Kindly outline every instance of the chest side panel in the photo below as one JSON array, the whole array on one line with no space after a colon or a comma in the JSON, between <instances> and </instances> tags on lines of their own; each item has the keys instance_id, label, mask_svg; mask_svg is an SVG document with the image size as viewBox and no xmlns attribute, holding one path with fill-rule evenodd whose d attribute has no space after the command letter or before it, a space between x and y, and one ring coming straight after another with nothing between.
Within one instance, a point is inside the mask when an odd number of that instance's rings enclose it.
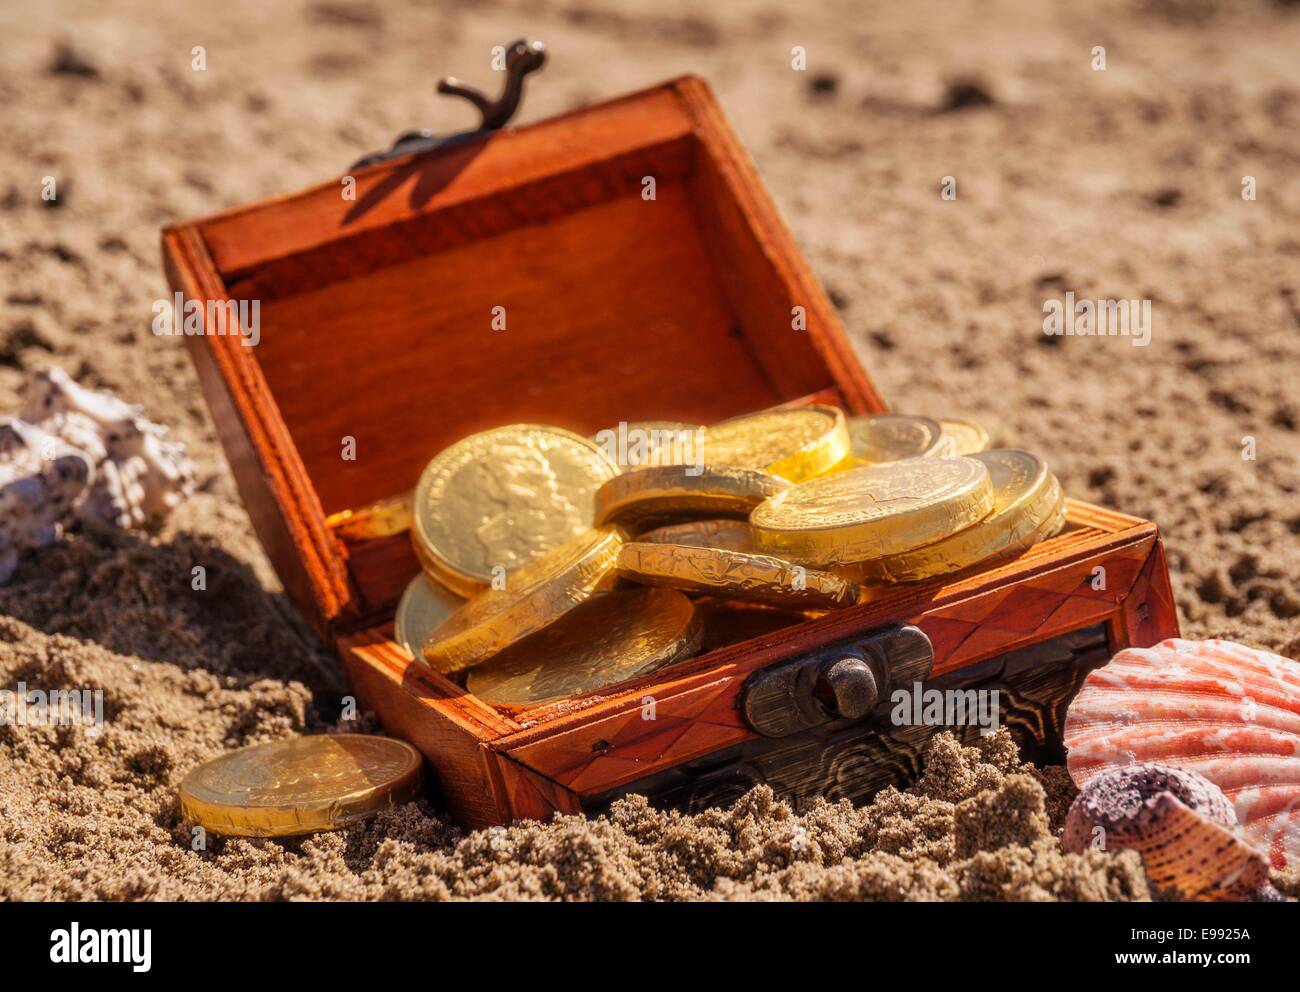
<instances>
[{"instance_id":1,"label":"chest side panel","mask_svg":"<svg viewBox=\"0 0 1300 992\"><path fill-rule=\"evenodd\" d=\"M677 765L584 800L585 811L602 812L613 800L628 794L643 794L657 806L696 812L713 805L729 805L755 785L765 784L797 807L820 795L829 800L864 801L888 785L904 787L921 775L925 749L933 735L948 729L965 745L973 744L985 730L1005 726L1011 731L1027 761L1059 763L1065 759L1060 740L1067 707L1089 671L1106 663L1110 656L1108 624L1095 624L931 680L896 700L885 700L865 721L830 723L781 738L756 738Z\"/></svg>"},{"instance_id":2,"label":"chest side panel","mask_svg":"<svg viewBox=\"0 0 1300 992\"><path fill-rule=\"evenodd\" d=\"M1128 641L1120 610L1157 544L1154 534L1133 542L1103 551L948 602L921 599L875 614L866 606L818 623L818 640L777 638L734 658L673 681L634 687L618 700L552 724L543 723L522 732L495 743L514 759L585 797L596 796L669 768L755 739L739 710L738 699L750 673L893 622L917 625L930 639L934 652L933 678L957 675L991 659L1101 624L1111 624L1116 648ZM1151 625L1147 633L1155 638L1176 634L1176 626Z\"/></svg>"}]
</instances>

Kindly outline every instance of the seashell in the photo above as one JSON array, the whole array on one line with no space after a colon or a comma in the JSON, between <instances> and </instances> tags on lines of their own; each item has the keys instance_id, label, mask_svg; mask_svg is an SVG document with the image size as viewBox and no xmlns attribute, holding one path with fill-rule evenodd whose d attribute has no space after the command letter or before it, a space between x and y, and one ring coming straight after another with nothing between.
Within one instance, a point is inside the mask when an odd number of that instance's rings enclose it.
<instances>
[{"instance_id":1,"label":"seashell","mask_svg":"<svg viewBox=\"0 0 1300 992\"><path fill-rule=\"evenodd\" d=\"M45 546L59 539L72 509L87 491L93 478L93 465L90 458L39 427L14 418L0 420L0 583L10 579L23 549Z\"/></svg>"},{"instance_id":2,"label":"seashell","mask_svg":"<svg viewBox=\"0 0 1300 992\"><path fill-rule=\"evenodd\" d=\"M1223 640L1194 641L1172 638L1148 649L1123 649L1105 666L1090 673L1068 711L1063 734L1071 777L1081 788L1105 771L1150 761L1200 774L1222 790L1233 807L1244 838L1265 854L1274 869L1300 863L1300 664L1281 656Z\"/></svg>"},{"instance_id":3,"label":"seashell","mask_svg":"<svg viewBox=\"0 0 1300 992\"><path fill-rule=\"evenodd\" d=\"M181 444L169 440L166 428L144 419L140 407L127 404L109 392L95 392L81 387L59 369L35 372L28 380L26 402L21 416L0 421L0 583L11 577L22 551L58 541L65 529L80 523L123 528L144 526L164 518L193 488L193 470Z\"/></svg>"},{"instance_id":4,"label":"seashell","mask_svg":"<svg viewBox=\"0 0 1300 992\"><path fill-rule=\"evenodd\" d=\"M1169 765L1146 763L1111 768L1091 778L1071 806L1060 843L1067 853L1081 853L1100 844L1106 849L1134 849L1142 856L1147 874L1153 885L1177 894L1180 898L1199 901L1276 900L1282 898L1270 885L1266 855L1242 837L1233 807L1221 789L1199 774Z\"/></svg>"},{"instance_id":5,"label":"seashell","mask_svg":"<svg viewBox=\"0 0 1300 992\"><path fill-rule=\"evenodd\" d=\"M96 392L80 386L62 369L53 368L32 372L26 384L26 401L19 415L20 419L32 423L42 423L61 413L76 412L102 425L135 418L141 415L143 408L125 403L110 392Z\"/></svg>"}]
</instances>

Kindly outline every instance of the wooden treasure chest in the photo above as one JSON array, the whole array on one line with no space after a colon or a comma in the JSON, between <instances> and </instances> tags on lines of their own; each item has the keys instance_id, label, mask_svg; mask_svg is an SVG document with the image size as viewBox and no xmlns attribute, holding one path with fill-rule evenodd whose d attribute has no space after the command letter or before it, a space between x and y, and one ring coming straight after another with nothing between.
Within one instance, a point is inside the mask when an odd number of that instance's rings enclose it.
<instances>
[{"instance_id":1,"label":"wooden treasure chest","mask_svg":"<svg viewBox=\"0 0 1300 992\"><path fill-rule=\"evenodd\" d=\"M186 338L242 498L290 598L322 639L337 648L354 692L391 733L420 748L437 801L471 828L603 807L628 792L685 810L729 802L759 782L796 801L815 795L856 800L916 776L932 724L890 720L889 694L897 688L997 689L1002 717L1032 758L1059 760L1064 707L1087 673L1124 645L1150 645L1178 632L1165 559L1154 523L1072 500L1065 530L1010 561L906 587L848 609L708 645L706 653L595 693L523 711L490 705L418 661L394 638L394 607L419 568L408 533L355 536L337 523L344 511L408 493L433 454L471 432L514 422L553 424L586 435L620 422L669 419L702 424L786 404L835 404L848 414L883 412L884 404L705 82L688 77L530 125L422 145L354 170L354 197L342 179L165 229L162 249L172 288L194 301L260 300L260 339L254 347L227 327L229 310L207 308L205 334ZM824 673L845 659L871 670L877 690L847 703L825 692ZM493 330L493 313L508 313L507 330ZM807 328L792 330L794 308L802 308Z\"/></svg>"}]
</instances>

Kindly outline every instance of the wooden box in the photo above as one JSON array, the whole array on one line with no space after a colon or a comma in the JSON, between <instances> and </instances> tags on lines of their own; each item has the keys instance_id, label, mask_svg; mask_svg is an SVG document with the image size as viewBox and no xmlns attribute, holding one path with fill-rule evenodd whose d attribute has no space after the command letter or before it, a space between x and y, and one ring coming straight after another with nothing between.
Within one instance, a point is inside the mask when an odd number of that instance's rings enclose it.
<instances>
[{"instance_id":1,"label":"wooden box","mask_svg":"<svg viewBox=\"0 0 1300 992\"><path fill-rule=\"evenodd\" d=\"M419 665L393 637L394 604L418 568L406 534L349 543L326 524L332 514L410 490L431 455L469 432L520 420L556 424L587 435L622 421L665 419L703 423L786 403L832 402L854 415L886 408L704 82L688 77L576 112L357 170L355 199L345 199L341 180L165 229L164 260L173 289L199 301L260 300L260 341L254 348L228 333L226 313L214 309L204 335L186 338L251 519L292 600L322 638L337 646L355 692L391 732L421 748L441 802L469 827L600 807L633 790L685 809L730 800L760 780L797 800L815 793L856 799L915 774L930 726L894 726L878 711L861 720L828 719L786 737L760 735L747 720L742 691L755 673L862 648L873 632L899 623L919 628L933 649L928 685L995 687L1005 693L1001 718L1035 754L1058 753L1063 707L1086 673L1123 645L1148 645L1177 632L1165 560L1153 523L1072 501L1067 530L1010 563L891 592L883 599L728 645L601 693L521 713L495 708ZM791 329L795 307L803 307L807 330ZM492 329L496 307L505 307L506 330Z\"/></svg>"}]
</instances>

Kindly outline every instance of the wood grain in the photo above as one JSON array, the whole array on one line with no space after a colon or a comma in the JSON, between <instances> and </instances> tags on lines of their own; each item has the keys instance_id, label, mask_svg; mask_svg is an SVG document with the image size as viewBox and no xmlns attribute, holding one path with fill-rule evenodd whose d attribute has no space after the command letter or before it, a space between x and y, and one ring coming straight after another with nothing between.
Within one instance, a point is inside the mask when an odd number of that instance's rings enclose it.
<instances>
[{"instance_id":1,"label":"wood grain","mask_svg":"<svg viewBox=\"0 0 1300 992\"><path fill-rule=\"evenodd\" d=\"M255 349L212 337L191 338L228 452L246 495L256 528L292 599L325 638L369 622L394 602L412 562L398 542L356 549L333 539L323 515L404 493L438 449L472 431L519 420L553 423L587 433L623 420L668 419L705 423L818 394L833 395L850 411L882 408L835 315L703 82L688 78L542 122L360 171L355 202L344 199L339 181L170 228L163 242L173 286L201 299L249 298L261 301L261 342ZM790 329L793 305L806 307L808 330ZM506 331L492 330L495 307L504 307ZM658 183L653 200L641 196L646 176Z\"/></svg>"},{"instance_id":2,"label":"wood grain","mask_svg":"<svg viewBox=\"0 0 1300 992\"><path fill-rule=\"evenodd\" d=\"M432 775L426 776L440 800L459 822L475 827L507 822L513 815L512 796L520 790L506 791L494 757L482 745L518 729L514 723L440 676L415 665L409 653L392 640L391 627L339 639L339 649L349 684L364 708L379 713L385 730L413 744L425 757ZM545 794L559 796L558 790Z\"/></svg>"},{"instance_id":3,"label":"wood grain","mask_svg":"<svg viewBox=\"0 0 1300 992\"><path fill-rule=\"evenodd\" d=\"M326 525L321 506L250 349L236 336L224 335L226 311L217 307L217 324L204 335L184 338L223 447L250 519L288 594L318 636L330 643L337 625L358 616L346 566ZM162 255L171 287L193 300L225 300L228 295L201 238L191 226L165 230Z\"/></svg>"},{"instance_id":4,"label":"wood grain","mask_svg":"<svg viewBox=\"0 0 1300 992\"><path fill-rule=\"evenodd\" d=\"M341 180L337 177L307 189L195 220L221 273L233 284L260 269L297 258L310 266L313 252L334 253L347 242L374 232L394 236L408 221L425 219L508 189L525 187L557 175L572 174L644 148L669 144L694 132L694 124L683 108L672 82L522 127L511 128L419 156L403 156L356 171L356 200L344 200Z\"/></svg>"},{"instance_id":5,"label":"wood grain","mask_svg":"<svg viewBox=\"0 0 1300 992\"><path fill-rule=\"evenodd\" d=\"M628 197L468 245L263 305L263 338L256 355L327 514L413 488L426 462L442 448L475 431L514 422L550 423L587 435L621 421L652 419L707 422L758 409L829 385L826 373L788 394L774 391L738 335L709 271L681 186L660 187L656 203ZM340 439L356 438L356 460L340 458ZM505 307L506 330L492 330L493 307ZM715 388L720 369L728 369L728 388ZM318 347L324 333L331 347Z\"/></svg>"},{"instance_id":6,"label":"wood grain","mask_svg":"<svg viewBox=\"0 0 1300 992\"><path fill-rule=\"evenodd\" d=\"M799 808L818 796L831 800L864 801L886 786L904 787L914 782L923 770L923 757L930 739L941 730L951 731L965 744L975 744L982 730L976 721L946 725L892 724L893 703L886 701L866 720L854 723L838 721L802 730L794 735L775 739L758 737L661 769L610 790L583 797L583 808L591 814L605 810L615 798L631 793L646 795L655 806L697 812L714 805L730 805L753 786L765 784ZM1013 652L926 683L926 690L996 690L999 725L1009 728L1027 761L1062 761L1061 734L1066 706L1089 672L1111 657L1103 628L1096 626Z\"/></svg>"},{"instance_id":7,"label":"wood grain","mask_svg":"<svg viewBox=\"0 0 1300 992\"><path fill-rule=\"evenodd\" d=\"M676 81L675 89L696 124L700 141L694 169L688 181L692 206L720 283L755 354L777 391L788 394L809 391L803 384L829 371L840 388L846 411L853 414L885 412L885 403L863 368L826 293L810 271L752 163L706 84L694 76ZM792 329L792 311L795 306L802 308L807 329L800 331Z\"/></svg>"},{"instance_id":8,"label":"wood grain","mask_svg":"<svg viewBox=\"0 0 1300 992\"><path fill-rule=\"evenodd\" d=\"M523 731L496 744L524 764L585 795L612 788L633 778L753 738L738 710L737 699L748 673L888 623L914 623L930 637L935 653L934 677L961 670L991 658L1083 627L1111 621L1149 556L1155 537L1149 525L1067 564L1044 559L1016 574L1004 574L924 598L868 605L828 616L755 642L733 646L659 673L659 680L629 683L621 694L574 713L532 723L525 714ZM1095 589L1090 579L1099 564L1108 571L1105 589ZM643 718L647 698L654 700L655 720Z\"/></svg>"}]
</instances>

